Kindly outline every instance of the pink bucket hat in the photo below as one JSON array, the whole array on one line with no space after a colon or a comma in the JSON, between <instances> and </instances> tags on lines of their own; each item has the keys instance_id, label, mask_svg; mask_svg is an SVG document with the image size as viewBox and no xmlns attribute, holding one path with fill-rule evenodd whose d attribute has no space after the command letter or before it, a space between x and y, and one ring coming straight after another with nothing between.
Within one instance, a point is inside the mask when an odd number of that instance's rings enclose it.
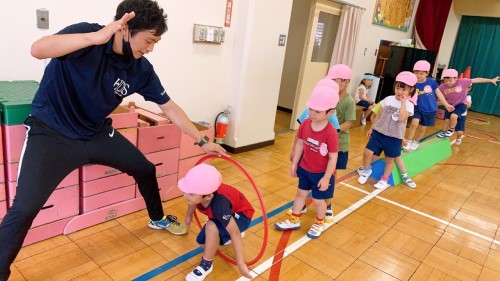
<instances>
[{"instance_id":1,"label":"pink bucket hat","mask_svg":"<svg viewBox=\"0 0 500 281\"><path fill-rule=\"evenodd\" d=\"M327 74L326 78L331 79L339 79L337 78L344 79L351 79L352 75L351 69L346 65L342 64L336 64L330 68Z\"/></svg>"},{"instance_id":2,"label":"pink bucket hat","mask_svg":"<svg viewBox=\"0 0 500 281\"><path fill-rule=\"evenodd\" d=\"M319 80L316 84L314 88L314 89L320 87L330 87L334 89L338 94L339 90L339 86L336 82L332 80L327 78L322 78L324 79Z\"/></svg>"},{"instance_id":3,"label":"pink bucket hat","mask_svg":"<svg viewBox=\"0 0 500 281\"><path fill-rule=\"evenodd\" d=\"M454 69L448 69L444 70L442 74L442 78L449 77L458 77L458 72Z\"/></svg>"},{"instance_id":4,"label":"pink bucket hat","mask_svg":"<svg viewBox=\"0 0 500 281\"><path fill-rule=\"evenodd\" d=\"M185 176L185 177L179 180L178 185L181 191L185 193L191 193L201 195L207 195L212 193L219 189L220 184L221 186L222 179L221 175L214 166L202 163L190 169Z\"/></svg>"},{"instance_id":5,"label":"pink bucket hat","mask_svg":"<svg viewBox=\"0 0 500 281\"><path fill-rule=\"evenodd\" d=\"M400 72L396 77L395 81L401 82L407 84L405 85L413 86L416 84L417 80L417 79L416 75L411 72L407 71L402 71L404 72Z\"/></svg>"},{"instance_id":6,"label":"pink bucket hat","mask_svg":"<svg viewBox=\"0 0 500 281\"><path fill-rule=\"evenodd\" d=\"M416 71L430 71L430 63L424 60L418 60L414 65L413 70Z\"/></svg>"},{"instance_id":7,"label":"pink bucket hat","mask_svg":"<svg viewBox=\"0 0 500 281\"><path fill-rule=\"evenodd\" d=\"M331 87L319 86L321 87L315 87L307 103L307 107L312 108L310 109L321 111L325 111L329 109L335 108L337 104L339 99L338 92L338 87L335 89Z\"/></svg>"}]
</instances>

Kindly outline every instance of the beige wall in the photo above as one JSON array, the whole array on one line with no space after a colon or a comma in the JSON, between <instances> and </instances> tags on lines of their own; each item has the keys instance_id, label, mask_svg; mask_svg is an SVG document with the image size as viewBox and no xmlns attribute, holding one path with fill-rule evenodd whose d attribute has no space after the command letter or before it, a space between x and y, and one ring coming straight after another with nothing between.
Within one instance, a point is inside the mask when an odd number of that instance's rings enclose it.
<instances>
[{"instance_id":1,"label":"beige wall","mask_svg":"<svg viewBox=\"0 0 500 281\"><path fill-rule=\"evenodd\" d=\"M500 17L500 0L477 0L473 1L469 0L453 0L453 7L455 14L460 15L472 16L489 17Z\"/></svg>"}]
</instances>

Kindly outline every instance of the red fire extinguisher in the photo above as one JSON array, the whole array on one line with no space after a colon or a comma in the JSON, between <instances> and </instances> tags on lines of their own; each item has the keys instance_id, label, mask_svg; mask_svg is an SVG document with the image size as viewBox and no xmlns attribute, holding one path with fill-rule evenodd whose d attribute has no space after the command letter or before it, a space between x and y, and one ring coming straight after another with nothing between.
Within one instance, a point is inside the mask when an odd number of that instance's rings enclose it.
<instances>
[{"instance_id":1,"label":"red fire extinguisher","mask_svg":"<svg viewBox=\"0 0 500 281\"><path fill-rule=\"evenodd\" d=\"M222 112L221 112L216 116L215 137L215 142L219 144L223 144L224 143L224 139L226 135L229 122L228 115L230 114L229 109L228 107L227 109Z\"/></svg>"}]
</instances>

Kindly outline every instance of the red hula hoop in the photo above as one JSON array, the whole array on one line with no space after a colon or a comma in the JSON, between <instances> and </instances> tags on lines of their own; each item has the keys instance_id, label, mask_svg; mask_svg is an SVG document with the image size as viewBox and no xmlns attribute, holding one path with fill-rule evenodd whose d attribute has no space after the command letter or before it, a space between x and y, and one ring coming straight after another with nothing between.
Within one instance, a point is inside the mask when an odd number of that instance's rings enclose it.
<instances>
[{"instance_id":1,"label":"red hula hoop","mask_svg":"<svg viewBox=\"0 0 500 281\"><path fill-rule=\"evenodd\" d=\"M263 256L267 244L268 236L268 230L267 215L261 195L255 183L248 173L239 163L232 159L226 156L206 155L197 161L196 165L197 165L209 159L214 158L220 158L230 162L237 167L238 167L241 172L245 175L248 180L252 185L258 197L262 213L263 219L264 228L264 233L263 242L260 250L256 257L250 261L245 263L248 267L256 263ZM231 257L230 257L218 249L217 252L224 260L236 266L236 261ZM201 230L202 226L200 222L196 212L195 211L194 215L196 222Z\"/></svg>"}]
</instances>

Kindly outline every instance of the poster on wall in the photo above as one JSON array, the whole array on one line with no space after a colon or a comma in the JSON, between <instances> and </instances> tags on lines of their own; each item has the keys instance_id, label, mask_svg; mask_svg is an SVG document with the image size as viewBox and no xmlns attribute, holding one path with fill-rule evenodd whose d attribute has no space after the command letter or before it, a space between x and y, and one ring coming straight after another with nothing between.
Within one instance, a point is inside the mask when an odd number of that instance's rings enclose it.
<instances>
[{"instance_id":1,"label":"poster on wall","mask_svg":"<svg viewBox=\"0 0 500 281\"><path fill-rule=\"evenodd\" d=\"M400 30L405 32L409 30L414 7L415 0L376 0L376 3L372 23L393 29Z\"/></svg>"}]
</instances>

